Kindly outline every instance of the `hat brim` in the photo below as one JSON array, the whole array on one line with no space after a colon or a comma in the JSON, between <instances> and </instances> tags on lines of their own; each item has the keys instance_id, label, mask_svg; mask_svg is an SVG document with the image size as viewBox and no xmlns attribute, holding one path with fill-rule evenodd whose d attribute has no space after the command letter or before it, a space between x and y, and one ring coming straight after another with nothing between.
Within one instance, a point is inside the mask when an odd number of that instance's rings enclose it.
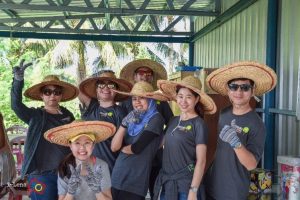
<instances>
[{"instance_id":1,"label":"hat brim","mask_svg":"<svg viewBox=\"0 0 300 200\"><path fill-rule=\"evenodd\" d=\"M161 93L157 91L152 92L138 93L122 92L123 91L113 90L116 92L120 94L122 94L128 96L137 96L147 98L149 98L161 101L167 101L170 99L167 96L162 93Z\"/></svg>"},{"instance_id":2,"label":"hat brim","mask_svg":"<svg viewBox=\"0 0 300 200\"><path fill-rule=\"evenodd\" d=\"M199 94L200 98L199 102L203 105L203 109L205 114L214 114L217 110L216 104L214 102L212 98L207 95L207 94L196 88L188 85L187 84L183 84L179 82L170 81L166 80L158 80L157 84L160 90L165 94L170 97L174 101L176 101L176 92L177 86L180 86L185 87L190 89L196 93Z\"/></svg>"},{"instance_id":3,"label":"hat brim","mask_svg":"<svg viewBox=\"0 0 300 200\"><path fill-rule=\"evenodd\" d=\"M62 102L67 101L74 99L78 96L79 92L78 88L73 85L63 81L51 80L53 81L45 81L35 85L29 88L24 92L24 96L25 96L33 100L35 100L42 101L41 94L41 90L44 86L51 85L55 85L59 86L63 88L62 98L61 100Z\"/></svg>"},{"instance_id":4,"label":"hat brim","mask_svg":"<svg viewBox=\"0 0 300 200\"><path fill-rule=\"evenodd\" d=\"M129 82L125 80L109 77L92 77L94 78L89 78L85 80L82 81L79 86L80 91L86 95L92 98L97 98L96 86L96 82L99 81L110 81L118 85L118 90L126 91L128 92L131 90L132 86L133 85ZM128 96L121 94L119 94L117 93L114 100L117 102L123 101L127 99L128 97Z\"/></svg>"},{"instance_id":5,"label":"hat brim","mask_svg":"<svg viewBox=\"0 0 300 200\"><path fill-rule=\"evenodd\" d=\"M214 71L207 76L206 82L209 87L216 92L225 96L228 93L227 86L228 81L238 78L243 78L252 80L255 84L254 91L254 95L260 96L267 92L271 90L276 86L277 80L277 76L275 72L271 68L266 65L261 64L256 62L239 62L226 66L222 67Z\"/></svg>"},{"instance_id":6,"label":"hat brim","mask_svg":"<svg viewBox=\"0 0 300 200\"><path fill-rule=\"evenodd\" d=\"M154 84L160 79L165 80L167 79L167 72L163 65L160 64L160 63L147 59L141 59L139 60L135 60L131 62L130 62L123 67L120 73L120 78L125 79L134 84L134 73L138 68L142 67L146 67L150 68L153 72L153 86L156 90L157 89L157 85Z\"/></svg>"},{"instance_id":7,"label":"hat brim","mask_svg":"<svg viewBox=\"0 0 300 200\"><path fill-rule=\"evenodd\" d=\"M101 121L84 121L80 122L75 122L53 128L45 132L44 137L47 140L52 143L59 144L59 145L68 146L69 144L69 140L74 137L81 134L86 133L94 133L95 137L95 142L97 143L105 140L115 134L116 128L112 123Z\"/></svg>"}]
</instances>

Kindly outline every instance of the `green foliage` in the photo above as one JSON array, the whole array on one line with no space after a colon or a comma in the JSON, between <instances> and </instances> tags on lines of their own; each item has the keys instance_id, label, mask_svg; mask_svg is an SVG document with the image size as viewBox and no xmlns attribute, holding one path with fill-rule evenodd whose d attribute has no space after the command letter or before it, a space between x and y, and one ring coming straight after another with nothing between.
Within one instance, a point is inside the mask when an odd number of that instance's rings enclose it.
<instances>
[{"instance_id":1,"label":"green foliage","mask_svg":"<svg viewBox=\"0 0 300 200\"><path fill-rule=\"evenodd\" d=\"M21 59L25 59L25 62L29 62L33 61L33 65L26 70L24 79L25 79L23 92L24 91L31 86L41 81L44 76L50 74L56 74L61 76L66 81L71 83L75 83L74 77L64 75L63 70L57 70L49 66L48 62L49 58L48 55L38 59L37 55L41 55L27 47L26 49L22 49L24 42L20 40L0 39L0 108L1 108L0 112L3 114L4 118L5 127L9 127L15 124L20 124L25 125L16 115L11 109L10 97L10 93L13 77L12 70L13 66L17 66ZM70 110L78 120L80 118L80 114L78 106L78 99L68 102L61 104ZM44 104L41 102L33 101L27 98L23 97L23 103L29 107L38 107Z\"/></svg>"}]
</instances>

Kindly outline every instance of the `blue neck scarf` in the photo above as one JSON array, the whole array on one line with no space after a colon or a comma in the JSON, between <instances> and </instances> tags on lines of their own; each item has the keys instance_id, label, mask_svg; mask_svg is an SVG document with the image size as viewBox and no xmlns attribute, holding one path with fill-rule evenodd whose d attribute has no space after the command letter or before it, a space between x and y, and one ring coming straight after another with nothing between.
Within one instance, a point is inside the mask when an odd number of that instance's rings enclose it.
<instances>
[{"instance_id":1,"label":"blue neck scarf","mask_svg":"<svg viewBox=\"0 0 300 200\"><path fill-rule=\"evenodd\" d=\"M142 131L154 114L158 113L156 105L156 101L152 99L148 99L148 107L147 111L140 115L139 118L140 119L138 123L130 123L128 126L128 134L131 136L135 136L142 132Z\"/></svg>"}]
</instances>

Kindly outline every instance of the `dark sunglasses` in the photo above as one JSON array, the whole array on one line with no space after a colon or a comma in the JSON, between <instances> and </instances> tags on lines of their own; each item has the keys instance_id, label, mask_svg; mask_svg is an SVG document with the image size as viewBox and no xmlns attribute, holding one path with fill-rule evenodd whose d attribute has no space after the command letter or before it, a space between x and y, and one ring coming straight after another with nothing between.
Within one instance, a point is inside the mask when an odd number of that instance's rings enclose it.
<instances>
[{"instance_id":1,"label":"dark sunglasses","mask_svg":"<svg viewBox=\"0 0 300 200\"><path fill-rule=\"evenodd\" d=\"M96 85L98 86L97 87L101 89L104 89L106 87L110 89L115 89L116 88L116 84L112 83L100 83Z\"/></svg>"},{"instance_id":2,"label":"dark sunglasses","mask_svg":"<svg viewBox=\"0 0 300 200\"><path fill-rule=\"evenodd\" d=\"M45 89L42 91L45 96L49 96L53 94L53 95L58 96L60 96L62 94L62 90L58 89L50 90L52 89Z\"/></svg>"},{"instance_id":3,"label":"dark sunglasses","mask_svg":"<svg viewBox=\"0 0 300 200\"><path fill-rule=\"evenodd\" d=\"M135 72L137 73L135 74L137 74L141 76L147 76L148 77L153 75L154 74L150 71L139 70Z\"/></svg>"},{"instance_id":4,"label":"dark sunglasses","mask_svg":"<svg viewBox=\"0 0 300 200\"><path fill-rule=\"evenodd\" d=\"M242 85L232 83L230 84L228 84L228 88L232 91L237 91L239 87L241 90L242 91L246 92L253 88L254 87L249 84L240 84Z\"/></svg>"}]
</instances>

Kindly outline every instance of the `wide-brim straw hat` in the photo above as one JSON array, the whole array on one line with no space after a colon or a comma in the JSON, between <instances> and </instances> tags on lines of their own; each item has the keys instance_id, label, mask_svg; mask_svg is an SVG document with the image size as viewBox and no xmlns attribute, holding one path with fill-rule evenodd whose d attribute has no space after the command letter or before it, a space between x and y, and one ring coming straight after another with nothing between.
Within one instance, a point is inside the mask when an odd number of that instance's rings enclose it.
<instances>
[{"instance_id":1,"label":"wide-brim straw hat","mask_svg":"<svg viewBox=\"0 0 300 200\"><path fill-rule=\"evenodd\" d=\"M44 133L44 138L50 142L53 143L65 146L68 146L69 144L70 139L82 134L87 133L93 133L95 136L95 143L100 142L105 140L112 136L115 132L116 131L116 127L111 123L102 121L74 121L72 123L56 127L49 130Z\"/></svg>"},{"instance_id":2,"label":"wide-brim straw hat","mask_svg":"<svg viewBox=\"0 0 300 200\"><path fill-rule=\"evenodd\" d=\"M167 96L159 91L155 91L153 87L150 83L143 81L136 83L133 86L133 87L130 92L124 92L117 90L113 90L116 92L124 95L131 96L137 96L142 97L149 98L161 101L168 101L169 99Z\"/></svg>"},{"instance_id":3,"label":"wide-brim straw hat","mask_svg":"<svg viewBox=\"0 0 300 200\"><path fill-rule=\"evenodd\" d=\"M275 72L271 68L266 65L257 62L247 61L243 61L241 62L237 62L220 68L214 71L207 76L206 80L207 86L218 93L223 95L227 95L228 90L227 89L227 85L230 80L238 78L243 78L252 80L254 83L254 95L260 96L267 92L271 90L276 86L277 82L277 76Z\"/></svg>"},{"instance_id":4,"label":"wide-brim straw hat","mask_svg":"<svg viewBox=\"0 0 300 200\"><path fill-rule=\"evenodd\" d=\"M189 89L193 91L199 95L200 97L199 101L202 105L203 107L204 113L209 114L213 114L216 112L217 108L212 98L202 91L201 90L202 86L201 81L197 78L193 76L188 76L177 82L175 81L162 80L158 80L157 85L160 90L168 96L170 96L172 100L176 101L176 95L177 95L176 91L178 86L184 87Z\"/></svg>"},{"instance_id":5,"label":"wide-brim straw hat","mask_svg":"<svg viewBox=\"0 0 300 200\"><path fill-rule=\"evenodd\" d=\"M88 78L82 81L79 86L80 91L86 95L92 98L97 98L96 85L97 81L110 81L114 83L118 86L118 90L128 92L131 90L132 86L133 85L129 82L125 80L116 78L115 74L112 72L105 72L103 73L102 73L97 77ZM128 96L120 94L116 94L115 98L114 100L118 102L121 101L122 101L128 98Z\"/></svg>"},{"instance_id":6,"label":"wide-brim straw hat","mask_svg":"<svg viewBox=\"0 0 300 200\"><path fill-rule=\"evenodd\" d=\"M26 90L24 93L25 96L33 100L35 100L42 101L41 94L42 91L41 90L44 86L51 85L59 86L63 88L62 98L61 100L62 102L71 100L77 97L79 92L78 88L75 86L69 83L62 81L55 75L49 75L45 77L44 78L41 83L34 85Z\"/></svg>"},{"instance_id":7,"label":"wide-brim straw hat","mask_svg":"<svg viewBox=\"0 0 300 200\"><path fill-rule=\"evenodd\" d=\"M120 73L120 78L125 79L129 81L133 84L134 84L134 74L137 69L141 67L146 67L150 68L153 72L153 87L156 88L157 86L155 85L157 81L157 80L161 79L166 80L167 78L167 72L163 65L162 65L159 63L149 59L138 59L140 60L135 60L131 62L130 62L123 67Z\"/></svg>"}]
</instances>

